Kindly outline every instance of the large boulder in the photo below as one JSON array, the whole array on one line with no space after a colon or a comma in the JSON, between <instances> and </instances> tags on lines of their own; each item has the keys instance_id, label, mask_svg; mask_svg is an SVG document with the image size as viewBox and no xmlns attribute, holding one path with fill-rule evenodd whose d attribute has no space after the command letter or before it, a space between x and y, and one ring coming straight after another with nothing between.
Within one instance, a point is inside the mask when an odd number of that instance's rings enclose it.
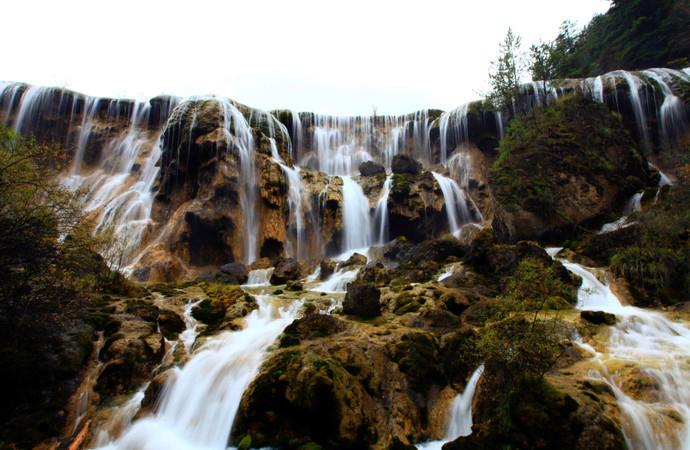
<instances>
[{"instance_id":1,"label":"large boulder","mask_svg":"<svg viewBox=\"0 0 690 450\"><path fill-rule=\"evenodd\" d=\"M392 178L392 184L388 203L389 223L389 234L392 239L402 236L414 242L419 242L448 232L448 221L444 206L444 198L430 171L415 175L408 173L395 173Z\"/></svg>"},{"instance_id":2,"label":"large boulder","mask_svg":"<svg viewBox=\"0 0 690 450\"><path fill-rule=\"evenodd\" d=\"M356 266L361 266L366 265L367 261L367 257L359 253L355 253L345 261L339 264L338 267L339 270L349 267Z\"/></svg>"},{"instance_id":3,"label":"large boulder","mask_svg":"<svg viewBox=\"0 0 690 450\"><path fill-rule=\"evenodd\" d=\"M411 157L406 155L399 154L394 156L392 162L391 167L393 174L405 174L416 175L420 173L422 169L422 165L417 161Z\"/></svg>"},{"instance_id":4,"label":"large boulder","mask_svg":"<svg viewBox=\"0 0 690 450\"><path fill-rule=\"evenodd\" d=\"M233 284L242 284L246 282L248 277L248 273L247 268L244 264L237 262L232 262L234 263L229 263L222 266L219 271L225 278L226 282Z\"/></svg>"},{"instance_id":5,"label":"large boulder","mask_svg":"<svg viewBox=\"0 0 690 450\"><path fill-rule=\"evenodd\" d=\"M197 278L197 281L203 281L217 283L236 285L244 284L248 278L248 273L247 268L244 264L237 262L222 265L219 270L206 273Z\"/></svg>"},{"instance_id":6,"label":"large boulder","mask_svg":"<svg viewBox=\"0 0 690 450\"><path fill-rule=\"evenodd\" d=\"M285 329L280 341L280 346L285 347L299 344L301 340L318 338L331 335L339 332L345 329L345 323L333 316L316 312L312 312L299 319L296 320Z\"/></svg>"},{"instance_id":7,"label":"large boulder","mask_svg":"<svg viewBox=\"0 0 690 450\"><path fill-rule=\"evenodd\" d=\"M385 169L383 166L372 161L365 161L360 164L359 169L361 175L367 177L386 173Z\"/></svg>"},{"instance_id":8,"label":"large boulder","mask_svg":"<svg viewBox=\"0 0 690 450\"><path fill-rule=\"evenodd\" d=\"M379 289L370 283L352 283L347 286L347 291L343 305L343 313L364 317L375 317L381 314L381 309L380 298L381 294Z\"/></svg>"},{"instance_id":9,"label":"large boulder","mask_svg":"<svg viewBox=\"0 0 690 450\"><path fill-rule=\"evenodd\" d=\"M331 276L335 271L338 265L337 261L330 259L323 259L320 264L320 269L319 276L320 280L325 280Z\"/></svg>"},{"instance_id":10,"label":"large boulder","mask_svg":"<svg viewBox=\"0 0 690 450\"><path fill-rule=\"evenodd\" d=\"M537 110L515 119L517 125L511 127L501 144L499 157L490 170L490 184L498 204L494 220L494 229L501 230L500 237L504 240L534 239L547 235L562 237L580 225L600 219L620 210L634 193L653 183L647 164L636 143L618 116L603 105L577 96L565 98L544 110Z\"/></svg>"},{"instance_id":11,"label":"large boulder","mask_svg":"<svg viewBox=\"0 0 690 450\"><path fill-rule=\"evenodd\" d=\"M602 311L581 311L580 316L583 319L591 323L598 325L604 324L607 325L615 325L616 321L616 315Z\"/></svg>"},{"instance_id":12,"label":"large boulder","mask_svg":"<svg viewBox=\"0 0 690 450\"><path fill-rule=\"evenodd\" d=\"M293 258L282 258L277 263L271 276L270 283L273 285L278 285L285 284L289 281L293 281L298 280L301 276L302 268L300 262Z\"/></svg>"}]
</instances>

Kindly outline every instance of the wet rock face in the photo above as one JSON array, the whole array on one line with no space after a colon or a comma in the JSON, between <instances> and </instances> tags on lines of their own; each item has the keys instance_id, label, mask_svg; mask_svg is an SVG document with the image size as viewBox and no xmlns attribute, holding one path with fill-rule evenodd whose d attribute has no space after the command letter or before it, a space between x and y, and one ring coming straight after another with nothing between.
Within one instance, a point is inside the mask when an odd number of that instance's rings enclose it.
<instances>
[{"instance_id":1,"label":"wet rock face","mask_svg":"<svg viewBox=\"0 0 690 450\"><path fill-rule=\"evenodd\" d=\"M389 448L396 440L405 445L421 441L426 431L425 409L427 405L424 396L411 389L406 375L392 358L392 351L401 338L400 334L387 334L380 338L371 336L374 329L353 327L352 322L346 322L345 330L323 338L301 341L300 345L293 345L273 353L243 396L233 430L232 442L238 442L248 435L252 437L252 446L261 447L289 448L309 442L316 442L324 448ZM423 351L417 356L413 356L416 350L411 347L397 350L396 359L412 365L415 358L422 359ZM296 321L295 330L306 327L311 319ZM426 356L435 357L433 352Z\"/></svg>"},{"instance_id":2,"label":"wet rock face","mask_svg":"<svg viewBox=\"0 0 690 450\"><path fill-rule=\"evenodd\" d=\"M420 173L422 169L421 163L406 155L399 154L394 156L391 165L391 169L394 174L405 174L416 175Z\"/></svg>"},{"instance_id":3,"label":"wet rock face","mask_svg":"<svg viewBox=\"0 0 690 450\"><path fill-rule=\"evenodd\" d=\"M615 325L616 321L616 315L612 314L601 311L581 311L580 317L585 320L596 325L602 325L600 324L611 325Z\"/></svg>"},{"instance_id":4,"label":"wet rock face","mask_svg":"<svg viewBox=\"0 0 690 450\"><path fill-rule=\"evenodd\" d=\"M302 268L300 263L295 258L283 258L277 263L270 279L271 284L276 285L285 284L289 281L297 281L301 276Z\"/></svg>"},{"instance_id":5,"label":"wet rock face","mask_svg":"<svg viewBox=\"0 0 690 450\"><path fill-rule=\"evenodd\" d=\"M389 233L391 239L402 236L414 242L419 242L433 237L448 231L448 221L444 206L443 195L430 172L425 172L415 175L408 173L399 173L393 175L391 190L388 203L389 221Z\"/></svg>"},{"instance_id":6,"label":"wet rock face","mask_svg":"<svg viewBox=\"0 0 690 450\"><path fill-rule=\"evenodd\" d=\"M229 130L225 129L225 114L239 114L232 121L243 121L242 116L251 117L250 111L241 105L227 106L216 100L194 100L181 103L173 112L162 135L162 153L157 195L152 214L163 233L161 240L163 253L150 259L167 258L176 259L194 272L227 263L246 259L247 215L252 214L258 228L251 230L257 237L256 254L260 257L266 257L274 260L285 255L289 214L286 192L288 188L285 176L278 165L271 159L271 142L266 134L269 130L264 119L251 121L243 134L231 123ZM276 134L278 152L288 162L289 157L283 140ZM252 165L256 183L251 185L245 182L248 165ZM243 206L244 197L253 203Z\"/></svg>"},{"instance_id":7,"label":"wet rock face","mask_svg":"<svg viewBox=\"0 0 690 450\"><path fill-rule=\"evenodd\" d=\"M367 260L366 256L362 255L358 253L354 253L350 258L343 262L338 265L338 270L343 269L354 266L362 266L366 264Z\"/></svg>"},{"instance_id":8,"label":"wet rock face","mask_svg":"<svg viewBox=\"0 0 690 450\"><path fill-rule=\"evenodd\" d=\"M161 360L165 351L165 343L164 336L172 337L184 328L181 318L171 311L162 311L152 303L152 299L124 299L114 303L112 318L106 327L105 342L98 358L105 362L94 389L104 399L127 392L149 378L153 369Z\"/></svg>"},{"instance_id":9,"label":"wet rock face","mask_svg":"<svg viewBox=\"0 0 690 450\"><path fill-rule=\"evenodd\" d=\"M247 268L244 264L237 262L222 265L219 270L206 273L197 278L197 281L202 281L238 285L244 284L248 278L248 273Z\"/></svg>"},{"instance_id":10,"label":"wet rock face","mask_svg":"<svg viewBox=\"0 0 690 450\"><path fill-rule=\"evenodd\" d=\"M330 259L326 259L320 262L320 270L319 277L321 280L325 280L332 275L335 271L338 265L336 261Z\"/></svg>"},{"instance_id":11,"label":"wet rock face","mask_svg":"<svg viewBox=\"0 0 690 450\"><path fill-rule=\"evenodd\" d=\"M505 230L504 240L529 239L566 233L575 226L600 217L622 205L637 191L653 183L646 162L621 120L604 106L574 96L549 107L549 113L537 111L515 119L521 125L510 129L522 130L520 135L509 131L501 146L502 155L492 167L490 179L492 190L501 210L494 219L494 229ZM557 139L543 130L559 130Z\"/></svg>"},{"instance_id":12,"label":"wet rock face","mask_svg":"<svg viewBox=\"0 0 690 450\"><path fill-rule=\"evenodd\" d=\"M364 317L375 317L381 314L380 290L370 283L352 283L347 286L347 291L343 305L343 313Z\"/></svg>"},{"instance_id":13,"label":"wet rock face","mask_svg":"<svg viewBox=\"0 0 690 450\"><path fill-rule=\"evenodd\" d=\"M245 293L238 286L232 285L202 285L208 297L199 303L192 310L192 314L194 318L207 325L207 331L211 331L219 329L235 329L240 328L241 324L237 323L237 320L245 316L257 307L255 300L251 295Z\"/></svg>"},{"instance_id":14,"label":"wet rock face","mask_svg":"<svg viewBox=\"0 0 690 450\"><path fill-rule=\"evenodd\" d=\"M359 171L362 176L367 177L386 173L385 169L383 166L372 161L366 161L361 163L359 167Z\"/></svg>"},{"instance_id":15,"label":"wet rock face","mask_svg":"<svg viewBox=\"0 0 690 450\"><path fill-rule=\"evenodd\" d=\"M500 370L487 369L479 383L473 405L473 434L467 437L462 437L443 446L444 450L477 450L487 448L536 448L535 443L540 443L540 448L569 448L580 450L594 448L608 450L622 450L626 448L625 440L617 424L618 409L613 393L584 384L577 389L561 384L561 378L554 377L553 381L542 380L530 389L526 389L509 399L505 389L505 380Z\"/></svg>"},{"instance_id":16,"label":"wet rock face","mask_svg":"<svg viewBox=\"0 0 690 450\"><path fill-rule=\"evenodd\" d=\"M315 313L310 313L301 318L296 320L285 329L281 338L280 343L280 347L287 347L297 345L303 340L318 338L332 335L345 329L345 324L340 320L330 315Z\"/></svg>"}]
</instances>

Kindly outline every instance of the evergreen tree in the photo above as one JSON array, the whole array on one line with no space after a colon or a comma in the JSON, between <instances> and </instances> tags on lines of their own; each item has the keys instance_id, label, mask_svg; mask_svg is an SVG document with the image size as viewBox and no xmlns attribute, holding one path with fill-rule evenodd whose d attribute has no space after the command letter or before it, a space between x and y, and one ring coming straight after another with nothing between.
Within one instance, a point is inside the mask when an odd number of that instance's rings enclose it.
<instances>
[{"instance_id":1,"label":"evergreen tree","mask_svg":"<svg viewBox=\"0 0 690 450\"><path fill-rule=\"evenodd\" d=\"M497 60L492 63L491 71L489 75L492 91L489 97L494 106L500 110L507 110L513 113L517 113L514 100L518 97L520 86L521 75L524 69L524 59L521 52L521 38L517 35L509 28L505 37L499 48L499 55Z\"/></svg>"},{"instance_id":2,"label":"evergreen tree","mask_svg":"<svg viewBox=\"0 0 690 450\"><path fill-rule=\"evenodd\" d=\"M546 107L548 98L547 93L547 85L548 81L554 79L556 74L556 69L551 54L553 50L553 46L548 43L540 42L540 43L532 45L530 49L530 70L533 81L541 81L542 85L542 89L544 93L543 98L543 106Z\"/></svg>"}]
</instances>

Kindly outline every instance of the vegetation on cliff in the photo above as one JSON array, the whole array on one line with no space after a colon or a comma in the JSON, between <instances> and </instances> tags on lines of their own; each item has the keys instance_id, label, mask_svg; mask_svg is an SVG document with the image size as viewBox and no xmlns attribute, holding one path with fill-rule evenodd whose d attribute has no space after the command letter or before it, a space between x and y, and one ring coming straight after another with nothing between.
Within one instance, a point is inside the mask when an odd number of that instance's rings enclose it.
<instances>
[{"instance_id":1,"label":"vegetation on cliff","mask_svg":"<svg viewBox=\"0 0 690 450\"><path fill-rule=\"evenodd\" d=\"M60 188L56 177L64 157L60 150L18 137L10 130L0 126L0 261L0 364L3 368L1 377L5 392L0 410L0 448L6 438L22 446L32 446L47 436L60 435L65 419L63 408L75 385L75 380L83 364L90 355L93 338L94 324L103 325L104 317L98 292L121 292L130 288L121 275L110 270L99 253L104 250L103 243L92 238L88 225L84 221L77 195Z\"/></svg>"},{"instance_id":2,"label":"vegetation on cliff","mask_svg":"<svg viewBox=\"0 0 690 450\"><path fill-rule=\"evenodd\" d=\"M635 223L628 227L610 233L587 236L574 245L579 252L595 260L598 264L609 265L614 273L625 278L628 282L634 301L640 305L649 306L669 305L687 301L690 287L690 166L687 162L677 167L677 182L669 190L663 190L658 198L654 189L646 191L644 196L649 199L643 202L643 211L634 215Z\"/></svg>"},{"instance_id":3,"label":"vegetation on cliff","mask_svg":"<svg viewBox=\"0 0 690 450\"><path fill-rule=\"evenodd\" d=\"M510 216L507 220L512 230L509 234L532 238L574 227L608 212L615 205L620 204L637 191L651 183L644 159L639 152L636 144L622 123L619 116L602 105L576 95L563 98L545 108L539 108L513 120L499 148L499 155L490 170L490 183L496 200Z\"/></svg>"}]
</instances>

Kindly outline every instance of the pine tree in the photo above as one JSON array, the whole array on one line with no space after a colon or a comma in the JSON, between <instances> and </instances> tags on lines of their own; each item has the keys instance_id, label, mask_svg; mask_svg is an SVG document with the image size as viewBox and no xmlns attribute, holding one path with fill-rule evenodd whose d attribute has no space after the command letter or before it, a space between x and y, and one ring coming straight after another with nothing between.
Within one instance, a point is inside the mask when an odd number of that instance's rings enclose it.
<instances>
[{"instance_id":1,"label":"pine tree","mask_svg":"<svg viewBox=\"0 0 690 450\"><path fill-rule=\"evenodd\" d=\"M551 55L553 51L553 47L552 44L540 42L540 43L532 45L530 49L530 70L533 81L541 81L542 85L542 89L544 93L543 98L543 106L546 107L548 98L547 91L547 82L555 78L556 70Z\"/></svg>"},{"instance_id":2,"label":"pine tree","mask_svg":"<svg viewBox=\"0 0 690 450\"><path fill-rule=\"evenodd\" d=\"M499 55L497 60L492 63L492 69L489 75L492 91L490 95L490 99L495 107L501 110L507 110L516 113L515 102L519 94L521 76L524 69L524 59L521 52L521 38L514 33L510 27L505 37L499 48Z\"/></svg>"}]
</instances>

